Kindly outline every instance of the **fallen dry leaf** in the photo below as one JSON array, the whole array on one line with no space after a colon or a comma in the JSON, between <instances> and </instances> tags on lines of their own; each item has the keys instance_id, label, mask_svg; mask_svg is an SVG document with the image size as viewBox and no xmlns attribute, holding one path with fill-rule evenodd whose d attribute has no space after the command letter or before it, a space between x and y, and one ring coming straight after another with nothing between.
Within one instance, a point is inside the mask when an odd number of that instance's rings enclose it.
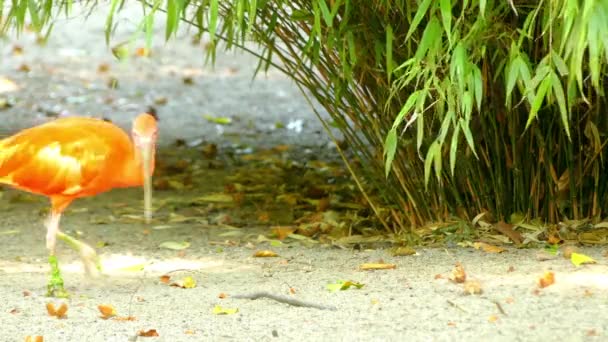
<instances>
[{"instance_id":1,"label":"fallen dry leaf","mask_svg":"<svg viewBox=\"0 0 608 342\"><path fill-rule=\"evenodd\" d=\"M98 66L97 71L99 73L104 73L108 72L110 68L109 64L106 63L102 63Z\"/></svg>"},{"instance_id":2,"label":"fallen dry leaf","mask_svg":"<svg viewBox=\"0 0 608 342\"><path fill-rule=\"evenodd\" d=\"M543 275L543 276L538 279L538 285L540 288L544 288L554 284L555 282L555 277L554 272L550 271L546 271Z\"/></svg>"},{"instance_id":3,"label":"fallen dry leaf","mask_svg":"<svg viewBox=\"0 0 608 342\"><path fill-rule=\"evenodd\" d=\"M103 319L107 319L113 317L117 315L117 313L115 309L112 305L106 304L100 304L102 305L98 305L98 310L100 311L102 320Z\"/></svg>"},{"instance_id":4,"label":"fallen dry leaf","mask_svg":"<svg viewBox=\"0 0 608 342\"><path fill-rule=\"evenodd\" d=\"M482 242L476 242L472 244L475 249L481 249L486 252L489 253L501 253L507 250L501 247L489 244Z\"/></svg>"},{"instance_id":5,"label":"fallen dry leaf","mask_svg":"<svg viewBox=\"0 0 608 342\"><path fill-rule=\"evenodd\" d=\"M578 253L572 252L570 258L571 262L577 267L583 264L595 264L596 262L594 259L586 255Z\"/></svg>"},{"instance_id":6,"label":"fallen dry leaf","mask_svg":"<svg viewBox=\"0 0 608 342\"><path fill-rule=\"evenodd\" d=\"M454 268L449 276L449 280L456 283L464 283L466 280L466 273L464 269L464 268L460 262L457 262Z\"/></svg>"},{"instance_id":7,"label":"fallen dry leaf","mask_svg":"<svg viewBox=\"0 0 608 342\"><path fill-rule=\"evenodd\" d=\"M498 321L499 317L495 315L491 315L488 317L488 321L493 323L494 322Z\"/></svg>"},{"instance_id":8,"label":"fallen dry leaf","mask_svg":"<svg viewBox=\"0 0 608 342\"><path fill-rule=\"evenodd\" d=\"M141 337L158 337L159 335L156 330L157 329L150 329L148 330L142 330L138 331L137 335Z\"/></svg>"},{"instance_id":9,"label":"fallen dry leaf","mask_svg":"<svg viewBox=\"0 0 608 342\"><path fill-rule=\"evenodd\" d=\"M215 315L229 315L238 313L238 308L224 308L218 305L217 305L213 308L212 313Z\"/></svg>"},{"instance_id":10,"label":"fallen dry leaf","mask_svg":"<svg viewBox=\"0 0 608 342\"><path fill-rule=\"evenodd\" d=\"M43 342L44 340L43 336L28 336L25 338L25 342Z\"/></svg>"},{"instance_id":11,"label":"fallen dry leaf","mask_svg":"<svg viewBox=\"0 0 608 342\"><path fill-rule=\"evenodd\" d=\"M161 283L166 284L168 284L170 282L171 276L167 275L161 275L159 279Z\"/></svg>"},{"instance_id":12,"label":"fallen dry leaf","mask_svg":"<svg viewBox=\"0 0 608 342\"><path fill-rule=\"evenodd\" d=\"M186 289L196 288L196 282L191 276L187 276L182 279L177 281L170 284L170 286L178 287Z\"/></svg>"},{"instance_id":13,"label":"fallen dry leaf","mask_svg":"<svg viewBox=\"0 0 608 342\"><path fill-rule=\"evenodd\" d=\"M68 317L66 315L68 308L67 304L63 303L56 309L54 304L50 302L46 304L46 308L49 315L50 316L54 316L60 319Z\"/></svg>"},{"instance_id":14,"label":"fallen dry leaf","mask_svg":"<svg viewBox=\"0 0 608 342\"><path fill-rule=\"evenodd\" d=\"M365 263L360 265L360 269L363 270L378 270L395 269L396 265L395 264L381 263Z\"/></svg>"},{"instance_id":15,"label":"fallen dry leaf","mask_svg":"<svg viewBox=\"0 0 608 342\"><path fill-rule=\"evenodd\" d=\"M493 226L495 230L510 238L515 244L519 245L523 242L523 238L521 234L513 229L513 225L511 224L505 223L504 221L500 221Z\"/></svg>"},{"instance_id":16,"label":"fallen dry leaf","mask_svg":"<svg viewBox=\"0 0 608 342\"><path fill-rule=\"evenodd\" d=\"M272 251L268 250L259 250L254 253L254 257L278 257L278 254Z\"/></svg>"},{"instance_id":17,"label":"fallen dry leaf","mask_svg":"<svg viewBox=\"0 0 608 342\"><path fill-rule=\"evenodd\" d=\"M562 247L562 251L564 258L568 259L571 258L572 253L578 252L575 246L569 245L567 245Z\"/></svg>"},{"instance_id":18,"label":"fallen dry leaf","mask_svg":"<svg viewBox=\"0 0 608 342\"><path fill-rule=\"evenodd\" d=\"M227 298L229 296L225 293L220 293L218 296L218 298L223 299Z\"/></svg>"},{"instance_id":19,"label":"fallen dry leaf","mask_svg":"<svg viewBox=\"0 0 608 342\"><path fill-rule=\"evenodd\" d=\"M275 226L271 228L272 233L280 240L284 240L286 238L291 234L295 232L296 228L292 226Z\"/></svg>"},{"instance_id":20,"label":"fallen dry leaf","mask_svg":"<svg viewBox=\"0 0 608 342\"><path fill-rule=\"evenodd\" d=\"M465 294L474 295L478 295L482 293L483 291L482 287L480 282L475 280L470 280L465 282L464 283L464 288Z\"/></svg>"},{"instance_id":21,"label":"fallen dry leaf","mask_svg":"<svg viewBox=\"0 0 608 342\"><path fill-rule=\"evenodd\" d=\"M136 321L137 319L136 317L132 316L117 316L112 318L113 321Z\"/></svg>"},{"instance_id":22,"label":"fallen dry leaf","mask_svg":"<svg viewBox=\"0 0 608 342\"><path fill-rule=\"evenodd\" d=\"M405 246L400 246L402 247L397 247L391 250L391 254L394 256L407 256L416 254L416 250L411 247Z\"/></svg>"},{"instance_id":23,"label":"fallen dry leaf","mask_svg":"<svg viewBox=\"0 0 608 342\"><path fill-rule=\"evenodd\" d=\"M511 273L509 272L514 272L515 270L514 266L509 266L508 270L507 268L507 272Z\"/></svg>"}]
</instances>

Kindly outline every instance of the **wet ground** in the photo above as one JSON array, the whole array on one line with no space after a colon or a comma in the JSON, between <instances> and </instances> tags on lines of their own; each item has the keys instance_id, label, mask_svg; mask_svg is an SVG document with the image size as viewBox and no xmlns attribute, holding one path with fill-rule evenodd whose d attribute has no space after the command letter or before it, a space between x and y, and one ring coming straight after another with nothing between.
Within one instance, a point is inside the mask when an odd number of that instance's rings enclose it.
<instances>
[{"instance_id":1,"label":"wet ground","mask_svg":"<svg viewBox=\"0 0 608 342\"><path fill-rule=\"evenodd\" d=\"M61 243L58 256L71 297L68 301L44 297L48 271L43 224L47 200L7 189L0 199L0 304L0 341L23 341L26 336L44 336L44 341L225 341L347 340L352 341L451 340L538 341L556 337L567 341L603 340L608 332L608 267L603 248L580 248L598 263L576 267L561 256L540 261L539 250L510 249L498 255L469 248L420 248L411 256L395 256L387 249L352 248L347 244L319 243L296 234L278 243L270 227L287 226L305 212L311 203L290 202L289 192L281 188L288 180L312 172L324 183L347 178L341 170L328 138L295 86L284 75L272 70L251 83L255 60L241 54L221 54L215 69L203 65L202 44L191 44L192 33L182 32L177 40L164 44L161 27L150 56L117 61L103 41L103 10L85 19L60 20L46 46L37 45L34 33L0 40L0 75L13 80L20 89L1 94L13 107L1 109L3 135L62 115L89 115L108 118L127 129L134 115L152 105L159 113L162 146L159 153L159 180L155 194L156 220L149 226L141 222L141 189L119 190L75 202L65 214L61 228L95 246L102 259L105 275L97 280L84 277L78 255ZM255 156L272 147L271 161L258 168L245 169L267 180L245 185L248 192L242 200L228 186L241 183L245 155ZM329 310L291 305L264 298L252 300L235 297L261 291L320 305ZM131 8L121 21L114 45L130 37L137 11ZM466 294L463 285L448 280L457 260L463 264L470 281L468 291L482 294ZM67 317L60 319L48 315L46 303L67 304ZM326 286L338 281L351 281L365 286L331 293ZM394 270L360 271L361 263L394 264ZM555 273L555 284L540 289L537 282L548 270ZM103 320L98 305L114 306L116 317ZM256 196L256 185L266 186L265 193L273 193L272 202ZM356 188L342 196L342 203L356 203ZM195 281L193 289L170 286L172 282L187 281ZM260 259L253 254L268 249L279 256ZM230 125L215 124L207 117L231 118ZM188 161L188 173L178 167L183 160ZM175 148L175 139L182 139L187 145ZM277 179L275 188L268 190L269 179ZM140 39L133 44L133 51L144 46ZM217 154L209 151L212 142L218 146Z\"/></svg>"}]
</instances>

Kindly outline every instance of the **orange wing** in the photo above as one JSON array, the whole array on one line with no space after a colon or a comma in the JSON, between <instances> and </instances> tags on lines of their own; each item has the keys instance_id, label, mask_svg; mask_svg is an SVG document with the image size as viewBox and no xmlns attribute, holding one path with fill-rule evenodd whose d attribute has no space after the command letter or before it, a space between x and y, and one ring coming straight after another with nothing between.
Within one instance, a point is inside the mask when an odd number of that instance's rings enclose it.
<instances>
[{"instance_id":1,"label":"orange wing","mask_svg":"<svg viewBox=\"0 0 608 342\"><path fill-rule=\"evenodd\" d=\"M76 117L57 120L25 130L0 142L0 182L31 192L51 196L81 197L108 190L112 187L112 171L118 172L116 163L131 155L130 140L124 131L109 123L96 119Z\"/></svg>"}]
</instances>

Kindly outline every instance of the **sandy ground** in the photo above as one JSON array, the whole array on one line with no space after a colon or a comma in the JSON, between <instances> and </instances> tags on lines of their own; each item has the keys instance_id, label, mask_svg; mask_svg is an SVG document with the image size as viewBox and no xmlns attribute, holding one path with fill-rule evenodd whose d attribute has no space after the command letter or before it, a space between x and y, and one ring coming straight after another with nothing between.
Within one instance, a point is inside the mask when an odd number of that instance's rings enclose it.
<instances>
[{"instance_id":1,"label":"sandy ground","mask_svg":"<svg viewBox=\"0 0 608 342\"><path fill-rule=\"evenodd\" d=\"M266 232L256 226L236 230L208 224L207 217L169 224L160 218L150 226L116 217L117 212L137 214L141 206L140 189L117 191L73 203L61 224L64 230L78 235L96 247L104 263L104 276L98 280L84 277L77 254L60 244L59 257L72 298L64 301L44 297L48 270L42 223L46 200L9 191L2 191L0 225L0 341L23 341L26 336L44 335L44 341L343 341L542 341L550 339L569 341L605 340L608 335L608 265L603 248L584 248L580 250L596 259L598 264L576 267L562 257L539 262L538 251L509 249L500 255L467 248L418 249L416 256L394 257L386 250L347 250L289 241L280 248L257 242L257 236ZM2 131L8 133L49 119L48 114L105 116L127 128L131 117L164 96L166 104L156 106L161 117L161 141L166 145L179 138L256 147L264 145L297 144L311 151L327 150L328 139L298 91L284 76L274 70L251 84L254 61L245 55L222 54L215 69L203 66L201 47L190 44L191 33L182 32L177 41L164 44L160 30L150 58L133 58L126 62L117 62L103 42L103 8L85 23L82 18L59 21L47 46L38 46L32 33L0 40L0 74L17 82L21 89L8 95L14 106L0 111L3 120ZM233 297L263 291L336 308L332 311L292 306L267 299L248 300ZM462 286L447 279L457 260L465 266L469 278L478 281L484 293L466 296ZM195 196L222 189L224 175L213 174L205 187L180 196ZM158 277L169 272L174 282L190 275L196 282L196 288L184 289L163 284ZM359 271L359 264L380 260L396 264L396 270ZM329 292L325 285L340 280L360 282L364 288ZM137 9L124 16L115 43L127 38L136 23L129 20ZM67 318L60 319L47 315L46 303L68 304ZM203 114L233 118L233 125L219 127L203 119ZM120 319L101 319L97 306L103 304L114 306ZM555 274L555 284L539 290L537 279L551 269ZM188 241L191 246L181 251L158 248L165 241ZM253 258L254 250L271 249L278 253L278 258ZM212 312L216 306L239 311L229 315L217 315ZM137 337L139 331L156 330L158 337ZM111 77L119 81L117 90L107 87ZM156 201L178 195L159 192ZM23 47L23 55L13 54L14 45ZM105 62L110 69L99 74L98 67ZM32 70L27 74L17 69L24 64ZM192 77L193 85L183 84L184 77Z\"/></svg>"}]
</instances>

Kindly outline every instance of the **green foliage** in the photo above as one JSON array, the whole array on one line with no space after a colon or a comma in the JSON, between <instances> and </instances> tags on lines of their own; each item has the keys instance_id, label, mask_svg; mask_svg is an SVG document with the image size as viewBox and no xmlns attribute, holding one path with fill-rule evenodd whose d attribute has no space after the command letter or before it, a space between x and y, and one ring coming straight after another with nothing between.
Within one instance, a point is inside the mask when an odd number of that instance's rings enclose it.
<instances>
[{"instance_id":1,"label":"green foliage","mask_svg":"<svg viewBox=\"0 0 608 342\"><path fill-rule=\"evenodd\" d=\"M608 208L608 183L602 175L606 172L604 151L608 121L602 109L607 106L604 94L608 56L608 0L586 1L570 0L544 1L354 0L153 0L143 1L145 12L142 28L150 40L155 11L166 11L166 38L171 39L182 21L210 34L213 45L221 39L227 48L247 48L245 43L252 40L262 48L259 58L258 72L275 65L325 108L351 148L352 156L342 156L369 203L385 227L396 230L456 216L469 218L488 210L499 220L517 212L553 221L584 216L600 217ZM52 8L69 10L70 2L14 0L5 15L4 28L24 26L27 11L34 27L45 27L53 15ZM112 0L107 27L108 38L113 28L113 16L125 0ZM331 125L319 116L327 128ZM209 49L212 58L216 49Z\"/></svg>"}]
</instances>

